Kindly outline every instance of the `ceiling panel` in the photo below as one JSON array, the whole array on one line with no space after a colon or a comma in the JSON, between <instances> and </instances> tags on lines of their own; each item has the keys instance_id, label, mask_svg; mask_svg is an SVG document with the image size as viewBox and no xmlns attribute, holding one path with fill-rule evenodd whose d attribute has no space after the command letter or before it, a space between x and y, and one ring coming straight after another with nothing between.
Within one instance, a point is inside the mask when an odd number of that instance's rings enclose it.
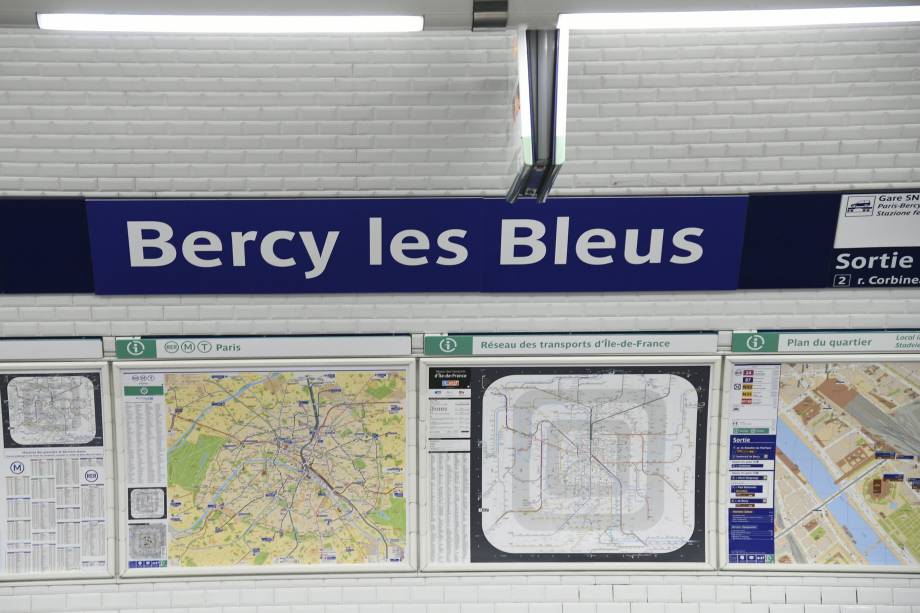
<instances>
[{"instance_id":1,"label":"ceiling panel","mask_svg":"<svg viewBox=\"0 0 920 613\"><path fill-rule=\"evenodd\" d=\"M397 14L424 15L426 29L471 29L472 0L341 0L331 3L326 0L262 0L257 3L247 0L13 0L0 3L0 27L35 27L35 13L41 12L193 13L204 14ZM509 26L527 25L538 28L554 27L559 12L660 11L712 10L903 5L917 4L918 0L791 0L696 0L691 3L686 0L509 0Z\"/></svg>"}]
</instances>

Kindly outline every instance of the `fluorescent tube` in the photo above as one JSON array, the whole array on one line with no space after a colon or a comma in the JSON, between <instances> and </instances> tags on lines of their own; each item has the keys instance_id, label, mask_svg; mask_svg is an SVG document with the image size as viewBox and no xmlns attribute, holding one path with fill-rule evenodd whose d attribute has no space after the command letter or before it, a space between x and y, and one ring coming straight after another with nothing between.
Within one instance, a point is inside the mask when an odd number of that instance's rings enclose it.
<instances>
[{"instance_id":1,"label":"fluorescent tube","mask_svg":"<svg viewBox=\"0 0 920 613\"><path fill-rule=\"evenodd\" d=\"M601 13L582 13L560 14L558 22L559 29L582 30L624 30L752 28L909 22L920 21L920 6L882 6L872 7L772 10L645 12Z\"/></svg>"},{"instance_id":2,"label":"fluorescent tube","mask_svg":"<svg viewBox=\"0 0 920 613\"><path fill-rule=\"evenodd\" d=\"M39 29L80 31L168 33L202 33L269 34L395 32L413 32L423 30L423 16L378 15L372 16L244 15L163 15L64 13L38 13L37 18Z\"/></svg>"}]
</instances>

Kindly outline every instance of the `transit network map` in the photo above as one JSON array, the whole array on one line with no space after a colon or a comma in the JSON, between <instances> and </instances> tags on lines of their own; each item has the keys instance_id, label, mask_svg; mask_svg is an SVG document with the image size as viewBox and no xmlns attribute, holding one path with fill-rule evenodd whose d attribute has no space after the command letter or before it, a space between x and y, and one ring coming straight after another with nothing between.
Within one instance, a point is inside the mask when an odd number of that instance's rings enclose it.
<instances>
[{"instance_id":1,"label":"transit network map","mask_svg":"<svg viewBox=\"0 0 920 613\"><path fill-rule=\"evenodd\" d=\"M479 469L481 534L489 549L493 560L625 561L646 559L684 561L704 561L703 510L709 366L639 367L594 367L569 368L483 369L481 408L481 460Z\"/></svg>"},{"instance_id":2,"label":"transit network map","mask_svg":"<svg viewBox=\"0 0 920 613\"><path fill-rule=\"evenodd\" d=\"M96 439L97 429L95 388L92 381L86 375L43 375L39 376L21 376L13 378L7 386L9 422L9 435L13 442L23 446L72 445L85 445Z\"/></svg>"},{"instance_id":3,"label":"transit network map","mask_svg":"<svg viewBox=\"0 0 920 613\"><path fill-rule=\"evenodd\" d=\"M920 565L920 362L817 362L782 364L780 379L780 404L777 424L775 560L780 563L872 565Z\"/></svg>"},{"instance_id":4,"label":"transit network map","mask_svg":"<svg viewBox=\"0 0 920 613\"><path fill-rule=\"evenodd\" d=\"M311 370L228 372L167 372L162 375L163 416L166 422L166 496L168 500L168 565L186 567L287 564L386 564L402 562L406 555L406 370L392 368L379 370ZM139 504L132 517L148 517L156 513L155 490L132 490ZM154 521L129 526L154 548L159 546ZM153 551L135 550L135 558L157 557Z\"/></svg>"}]
</instances>

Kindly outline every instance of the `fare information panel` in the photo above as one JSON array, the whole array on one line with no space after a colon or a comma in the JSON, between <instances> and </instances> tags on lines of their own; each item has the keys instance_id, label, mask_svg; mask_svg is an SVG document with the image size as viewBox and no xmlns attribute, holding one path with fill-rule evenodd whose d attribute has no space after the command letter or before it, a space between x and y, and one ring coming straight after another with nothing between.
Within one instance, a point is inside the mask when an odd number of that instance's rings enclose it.
<instances>
[{"instance_id":1,"label":"fare information panel","mask_svg":"<svg viewBox=\"0 0 920 613\"><path fill-rule=\"evenodd\" d=\"M109 568L109 539L106 455L106 415L103 404L104 374L98 367L88 370L85 364L73 364L62 370L31 369L23 370L0 368L0 400L2 404L2 428L0 504L0 576L15 578L27 575L106 575Z\"/></svg>"},{"instance_id":2,"label":"fare information panel","mask_svg":"<svg viewBox=\"0 0 920 613\"><path fill-rule=\"evenodd\" d=\"M524 360L492 364L474 359L465 362L423 361L422 377L426 377L424 424L427 497L423 543L425 565L430 568L476 565L609 564L644 562L706 563L706 456L711 384L715 376L712 362L696 362L542 363Z\"/></svg>"},{"instance_id":3,"label":"fare information panel","mask_svg":"<svg viewBox=\"0 0 920 613\"><path fill-rule=\"evenodd\" d=\"M822 565L919 567L920 554L920 361L831 358L826 356L818 361L797 357L771 363L730 363L728 402L728 491L728 563L736 564Z\"/></svg>"},{"instance_id":4,"label":"fare information panel","mask_svg":"<svg viewBox=\"0 0 920 613\"><path fill-rule=\"evenodd\" d=\"M407 490L411 480L408 429L413 417L408 411L412 386L407 362L379 364L248 367L236 366L179 368L163 363L151 369L134 369L126 364L120 372L122 437L124 516L127 572L226 568L284 570L321 570L400 569L408 564Z\"/></svg>"}]
</instances>

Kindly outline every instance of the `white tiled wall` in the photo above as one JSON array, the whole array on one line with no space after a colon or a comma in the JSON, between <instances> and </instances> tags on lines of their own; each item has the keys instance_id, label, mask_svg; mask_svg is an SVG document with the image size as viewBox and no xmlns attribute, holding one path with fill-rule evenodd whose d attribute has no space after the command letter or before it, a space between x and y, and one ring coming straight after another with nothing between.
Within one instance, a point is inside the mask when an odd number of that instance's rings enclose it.
<instances>
[{"instance_id":1,"label":"white tiled wall","mask_svg":"<svg viewBox=\"0 0 920 613\"><path fill-rule=\"evenodd\" d=\"M510 115L511 34L478 35L439 33L410 36L213 37L196 39L129 35L100 37L0 29L0 194L66 193L129 196L225 195L344 196L502 194L510 183L509 119Z\"/></svg>"},{"instance_id":2,"label":"white tiled wall","mask_svg":"<svg viewBox=\"0 0 920 613\"><path fill-rule=\"evenodd\" d=\"M396 37L219 37L187 41L176 37L62 35L0 30L0 195L80 194L114 196L309 196L502 195L511 180L509 139L511 34L438 33ZM559 194L678 193L900 187L920 183L920 27L878 27L735 33L573 36L568 163L558 181ZM920 293L910 289L846 290L662 294L213 296L174 297L0 296L0 336L342 333L469 331L564 331L920 327ZM0 585L0 612L158 611L184 613L920 613L920 578L916 575L842 575L613 573L609 574L365 575L358 578L245 578L229 580Z\"/></svg>"},{"instance_id":3,"label":"white tiled wall","mask_svg":"<svg viewBox=\"0 0 920 613\"><path fill-rule=\"evenodd\" d=\"M510 183L509 98L512 35L505 33L437 33L392 37L177 37L68 35L0 30L0 195L79 194L114 196L246 195L287 196L501 195ZM603 194L680 191L739 192L753 190L917 186L920 173L920 26L878 26L722 33L572 34L568 162L558 180L558 193ZM696 329L731 328L920 327L920 298L914 290L880 289L865 293L847 290L623 295L440 295L228 296L113 298L85 296L0 297L0 335L9 336L128 334L202 334L433 331Z\"/></svg>"},{"instance_id":4,"label":"white tiled wall","mask_svg":"<svg viewBox=\"0 0 920 613\"><path fill-rule=\"evenodd\" d=\"M505 574L497 576L480 575L407 577L369 576L327 579L246 579L229 581L135 582L42 586L0 587L0 604L4 613L50 613L55 612L136 611L164 613L917 613L920 609L920 579L915 576L859 576L667 575Z\"/></svg>"},{"instance_id":5,"label":"white tiled wall","mask_svg":"<svg viewBox=\"0 0 920 613\"><path fill-rule=\"evenodd\" d=\"M680 193L836 189L858 187L917 185L920 180L920 26L897 26L773 29L735 32L581 33L571 35L571 50L567 163L558 180L556 193Z\"/></svg>"},{"instance_id":6,"label":"white tiled wall","mask_svg":"<svg viewBox=\"0 0 920 613\"><path fill-rule=\"evenodd\" d=\"M902 288L864 291L848 289L690 293L600 294L489 294L412 294L262 295L232 296L222 295L112 297L85 295L0 295L0 336L281 334L432 332L716 330L721 329L920 328L920 291Z\"/></svg>"},{"instance_id":7,"label":"white tiled wall","mask_svg":"<svg viewBox=\"0 0 920 613\"><path fill-rule=\"evenodd\" d=\"M510 33L430 33L394 36L233 37L95 36L0 30L0 194L77 193L129 196L214 195L358 196L409 195L502 195L510 184L510 86L514 72ZM753 31L571 34L568 161L557 181L557 194L691 193L917 185L920 174L920 25L886 25Z\"/></svg>"}]
</instances>

